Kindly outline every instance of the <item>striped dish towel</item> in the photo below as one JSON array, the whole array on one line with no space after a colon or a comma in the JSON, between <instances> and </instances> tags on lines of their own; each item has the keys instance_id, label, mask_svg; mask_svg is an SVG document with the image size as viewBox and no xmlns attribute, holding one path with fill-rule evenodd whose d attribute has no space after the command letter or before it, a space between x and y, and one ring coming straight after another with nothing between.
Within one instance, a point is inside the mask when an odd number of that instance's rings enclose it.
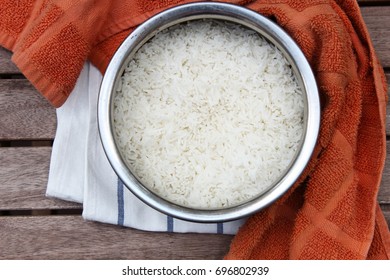
<instances>
[{"instance_id":1,"label":"striped dish towel","mask_svg":"<svg viewBox=\"0 0 390 280\"><path fill-rule=\"evenodd\" d=\"M83 203L83 217L87 220L102 222L149 231L176 232L186 232L235 234L240 226L244 223L244 219L225 223L204 224L183 221L163 214L153 209L138 199L126 188L110 166L101 144L98 132L97 121L97 103L99 87L102 79L101 73L91 63L85 63L76 85L70 96L64 105L57 109L57 130L53 146L47 190L47 196L76 202Z\"/></svg>"}]
</instances>

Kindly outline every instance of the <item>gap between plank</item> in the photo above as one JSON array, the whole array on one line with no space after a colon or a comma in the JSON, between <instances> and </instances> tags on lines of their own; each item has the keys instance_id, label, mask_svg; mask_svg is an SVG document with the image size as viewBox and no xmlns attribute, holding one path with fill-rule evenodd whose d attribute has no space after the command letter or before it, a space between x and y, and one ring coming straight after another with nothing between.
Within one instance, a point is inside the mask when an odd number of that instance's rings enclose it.
<instances>
[{"instance_id":1,"label":"gap between plank","mask_svg":"<svg viewBox=\"0 0 390 280\"><path fill-rule=\"evenodd\" d=\"M0 79L26 79L24 75L20 73L0 73Z\"/></svg>"},{"instance_id":2,"label":"gap between plank","mask_svg":"<svg viewBox=\"0 0 390 280\"><path fill-rule=\"evenodd\" d=\"M65 215L76 215L78 216L82 214L82 209L37 209L35 210L0 210L0 216L49 216L54 215L58 216Z\"/></svg>"},{"instance_id":3,"label":"gap between plank","mask_svg":"<svg viewBox=\"0 0 390 280\"><path fill-rule=\"evenodd\" d=\"M0 147L52 147L53 145L53 139L48 139L50 140L0 140Z\"/></svg>"},{"instance_id":4,"label":"gap between plank","mask_svg":"<svg viewBox=\"0 0 390 280\"><path fill-rule=\"evenodd\" d=\"M362 7L377 7L381 6L385 7L386 6L390 6L390 2L378 1L371 1L367 2L363 2L359 3L359 6Z\"/></svg>"}]
</instances>

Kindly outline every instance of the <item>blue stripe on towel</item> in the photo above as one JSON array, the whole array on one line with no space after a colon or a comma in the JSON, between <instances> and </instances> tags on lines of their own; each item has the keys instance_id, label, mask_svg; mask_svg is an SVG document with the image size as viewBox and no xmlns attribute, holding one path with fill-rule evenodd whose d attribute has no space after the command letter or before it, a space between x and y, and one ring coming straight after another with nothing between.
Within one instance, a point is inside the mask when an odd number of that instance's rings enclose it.
<instances>
[{"instance_id":1,"label":"blue stripe on towel","mask_svg":"<svg viewBox=\"0 0 390 280\"><path fill-rule=\"evenodd\" d=\"M174 225L174 221L173 217L169 216L167 216L167 231L169 232L173 232Z\"/></svg>"},{"instance_id":2,"label":"blue stripe on towel","mask_svg":"<svg viewBox=\"0 0 390 280\"><path fill-rule=\"evenodd\" d=\"M223 228L223 223L217 223L217 233L219 234L223 234L224 229Z\"/></svg>"},{"instance_id":3,"label":"blue stripe on towel","mask_svg":"<svg viewBox=\"0 0 390 280\"><path fill-rule=\"evenodd\" d=\"M123 226L124 224L124 186L122 181L118 178L117 187L117 194L118 212L118 217L117 224Z\"/></svg>"}]
</instances>

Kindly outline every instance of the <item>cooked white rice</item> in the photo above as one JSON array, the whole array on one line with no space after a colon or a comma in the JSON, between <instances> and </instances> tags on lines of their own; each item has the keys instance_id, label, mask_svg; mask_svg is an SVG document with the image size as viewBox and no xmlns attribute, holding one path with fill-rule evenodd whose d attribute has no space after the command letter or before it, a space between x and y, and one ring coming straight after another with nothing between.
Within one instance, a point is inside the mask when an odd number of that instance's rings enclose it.
<instances>
[{"instance_id":1,"label":"cooked white rice","mask_svg":"<svg viewBox=\"0 0 390 280\"><path fill-rule=\"evenodd\" d=\"M300 143L303 130L303 96L289 64L280 51L256 33L236 24L212 20L204 20L178 25L159 33L139 50L126 68L117 89L114 105L114 126L116 140L123 157L136 177L150 190L172 202L193 208L225 208L247 201L265 191L282 175L291 162Z\"/></svg>"}]
</instances>

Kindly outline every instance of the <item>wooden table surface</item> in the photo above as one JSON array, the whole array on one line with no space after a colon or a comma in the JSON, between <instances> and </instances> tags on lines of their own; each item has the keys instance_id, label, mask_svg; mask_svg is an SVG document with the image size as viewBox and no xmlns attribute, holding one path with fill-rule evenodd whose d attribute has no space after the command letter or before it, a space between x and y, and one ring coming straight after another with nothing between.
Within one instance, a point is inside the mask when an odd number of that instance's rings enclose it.
<instances>
[{"instance_id":1,"label":"wooden table surface","mask_svg":"<svg viewBox=\"0 0 390 280\"><path fill-rule=\"evenodd\" d=\"M45 197L51 151L56 128L56 117L55 110L33 87L24 77L10 60L11 53L0 47L0 259L221 259L228 250L232 236L211 234L180 234L147 232L94 222L87 222L81 217L82 205ZM371 35L375 48L385 70L387 78L390 81L390 1L372 1L359 1L364 19ZM388 222L390 225L390 161L387 160L378 199ZM387 118L387 146L390 151L390 118L388 113Z\"/></svg>"}]
</instances>

